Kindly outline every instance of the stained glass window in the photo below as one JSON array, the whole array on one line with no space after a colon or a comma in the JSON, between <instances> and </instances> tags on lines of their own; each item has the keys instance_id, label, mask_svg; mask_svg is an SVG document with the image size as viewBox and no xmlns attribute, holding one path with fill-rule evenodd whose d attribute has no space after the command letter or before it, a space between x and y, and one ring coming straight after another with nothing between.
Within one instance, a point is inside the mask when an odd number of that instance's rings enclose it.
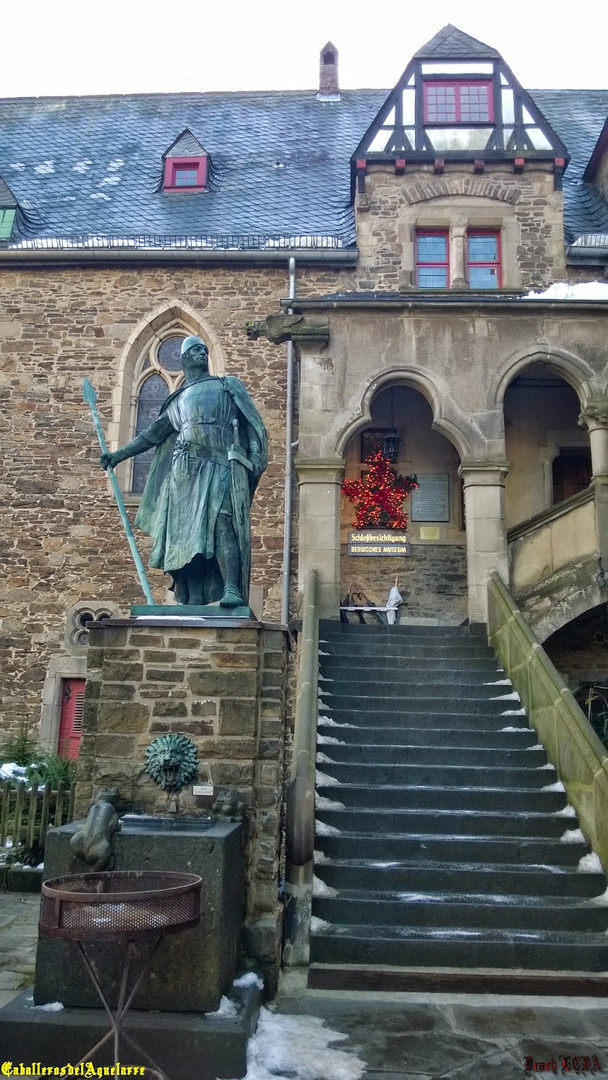
<instances>
[{"instance_id":1,"label":"stained glass window","mask_svg":"<svg viewBox=\"0 0 608 1080\"><path fill-rule=\"evenodd\" d=\"M169 392L168 386L164 379L159 374L153 374L146 379L140 389L138 399L135 435L139 434L157 418L162 404ZM154 452L154 447L133 458L133 466L131 490L135 494L139 494L143 491Z\"/></svg>"}]
</instances>

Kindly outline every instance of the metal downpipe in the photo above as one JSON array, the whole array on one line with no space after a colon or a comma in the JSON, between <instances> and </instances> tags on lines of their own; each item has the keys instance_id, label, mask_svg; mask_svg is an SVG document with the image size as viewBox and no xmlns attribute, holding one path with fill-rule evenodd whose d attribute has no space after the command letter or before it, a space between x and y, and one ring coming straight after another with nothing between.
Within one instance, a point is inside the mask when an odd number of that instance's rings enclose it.
<instances>
[{"instance_id":1,"label":"metal downpipe","mask_svg":"<svg viewBox=\"0 0 608 1080\"><path fill-rule=\"evenodd\" d=\"M293 490L293 475L294 383L294 374L295 370L293 341L287 342L286 406L285 479L284 506L284 534L282 574L281 623L287 625L289 620L292 526ZM289 286L288 299L295 299L296 259L289 257ZM290 306L288 313L293 314Z\"/></svg>"}]
</instances>

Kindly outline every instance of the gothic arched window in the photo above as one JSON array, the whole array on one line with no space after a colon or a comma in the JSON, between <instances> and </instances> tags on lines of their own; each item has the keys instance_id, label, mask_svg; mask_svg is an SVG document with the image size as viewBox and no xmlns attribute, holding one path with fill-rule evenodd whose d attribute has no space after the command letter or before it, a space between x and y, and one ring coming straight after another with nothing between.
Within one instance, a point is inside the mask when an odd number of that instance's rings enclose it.
<instances>
[{"instance_id":1,"label":"gothic arched window","mask_svg":"<svg viewBox=\"0 0 608 1080\"><path fill-rule=\"evenodd\" d=\"M133 435L139 434L157 418L162 404L168 395L178 388L183 379L180 350L187 333L174 329L168 331L164 337L156 337L143 352L140 363L140 372L135 389L134 424ZM154 452L153 448L133 458L130 489L132 494L142 494Z\"/></svg>"}]
</instances>

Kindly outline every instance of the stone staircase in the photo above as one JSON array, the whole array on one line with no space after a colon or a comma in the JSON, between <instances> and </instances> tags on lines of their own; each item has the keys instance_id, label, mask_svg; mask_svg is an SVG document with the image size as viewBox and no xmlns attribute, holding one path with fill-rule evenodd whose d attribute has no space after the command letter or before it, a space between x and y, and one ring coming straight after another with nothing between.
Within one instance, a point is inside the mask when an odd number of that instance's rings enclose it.
<instances>
[{"instance_id":1,"label":"stone staircase","mask_svg":"<svg viewBox=\"0 0 608 1080\"><path fill-rule=\"evenodd\" d=\"M606 890L606 878L578 828L578 822L510 684L483 636L467 627L361 625L321 621L316 852L309 985L321 988L475 990L491 992L608 994L608 896L595 902Z\"/></svg>"}]
</instances>

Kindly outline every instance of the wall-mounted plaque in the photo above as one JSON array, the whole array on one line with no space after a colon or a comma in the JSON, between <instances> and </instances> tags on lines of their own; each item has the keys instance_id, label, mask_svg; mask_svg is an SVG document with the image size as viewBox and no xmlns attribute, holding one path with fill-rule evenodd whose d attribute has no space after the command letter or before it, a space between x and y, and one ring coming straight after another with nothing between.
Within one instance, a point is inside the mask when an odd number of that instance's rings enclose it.
<instances>
[{"instance_id":1,"label":"wall-mounted plaque","mask_svg":"<svg viewBox=\"0 0 608 1080\"><path fill-rule=\"evenodd\" d=\"M348 532L348 555L357 556L391 556L398 557L409 556L411 553L408 533L400 530L367 529Z\"/></svg>"},{"instance_id":2,"label":"wall-mounted plaque","mask_svg":"<svg viewBox=\"0 0 608 1080\"><path fill-rule=\"evenodd\" d=\"M418 487L411 492L411 521L449 521L450 517L449 504L449 483L450 479L448 474L418 474Z\"/></svg>"}]
</instances>

